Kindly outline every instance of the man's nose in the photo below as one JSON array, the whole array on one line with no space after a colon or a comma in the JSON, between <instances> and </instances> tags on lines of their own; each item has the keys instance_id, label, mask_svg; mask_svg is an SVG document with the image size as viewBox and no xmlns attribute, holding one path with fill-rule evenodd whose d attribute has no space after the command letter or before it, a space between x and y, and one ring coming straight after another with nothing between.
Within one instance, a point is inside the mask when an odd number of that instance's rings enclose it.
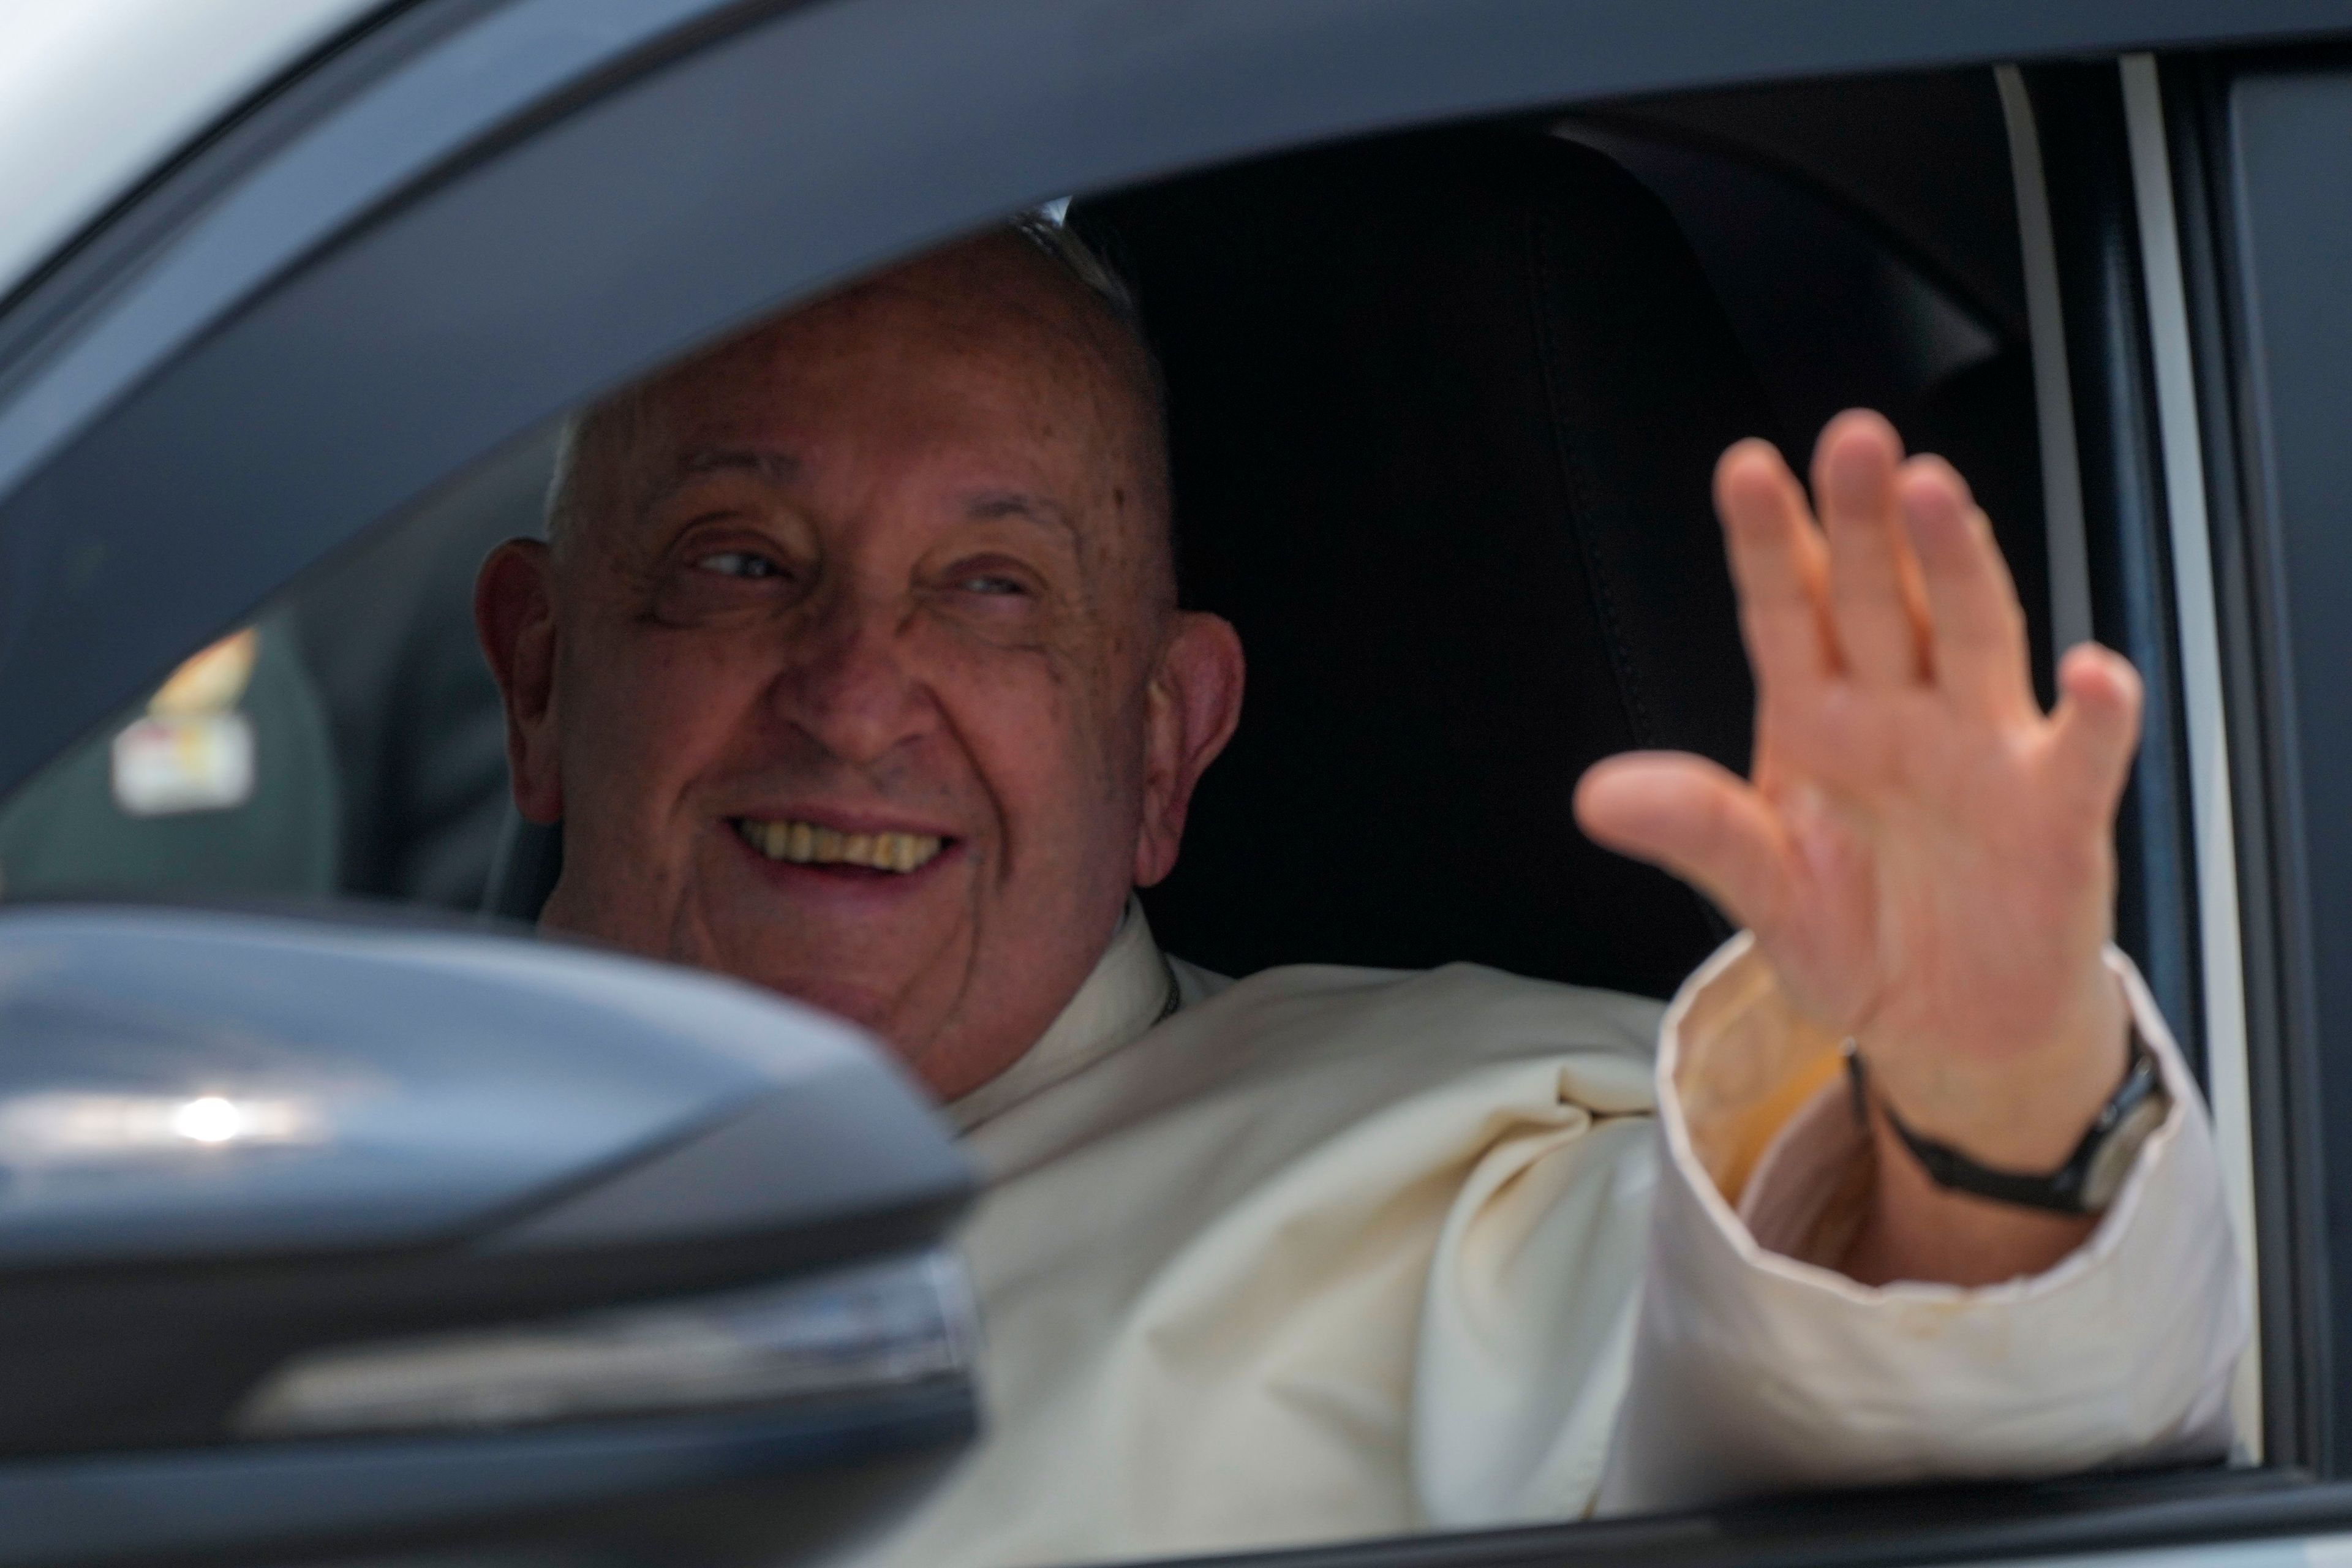
<instances>
[{"instance_id":1,"label":"man's nose","mask_svg":"<svg viewBox=\"0 0 2352 1568\"><path fill-rule=\"evenodd\" d=\"M774 693L782 715L837 757L853 763L867 763L930 731L938 717L927 687L910 667L903 605L845 592L826 596L812 623L804 625Z\"/></svg>"}]
</instances>

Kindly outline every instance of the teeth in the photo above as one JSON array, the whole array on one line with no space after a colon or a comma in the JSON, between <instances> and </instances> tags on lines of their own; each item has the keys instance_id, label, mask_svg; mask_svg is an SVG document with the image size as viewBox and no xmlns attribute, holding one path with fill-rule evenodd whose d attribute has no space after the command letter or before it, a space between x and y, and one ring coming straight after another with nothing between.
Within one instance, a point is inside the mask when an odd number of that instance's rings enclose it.
<instances>
[{"instance_id":1,"label":"teeth","mask_svg":"<svg viewBox=\"0 0 2352 1568\"><path fill-rule=\"evenodd\" d=\"M928 863L942 850L944 841L938 836L894 832L845 835L835 830L799 821L758 821L739 818L736 827L746 842L770 858L802 864L848 864L908 874Z\"/></svg>"}]
</instances>

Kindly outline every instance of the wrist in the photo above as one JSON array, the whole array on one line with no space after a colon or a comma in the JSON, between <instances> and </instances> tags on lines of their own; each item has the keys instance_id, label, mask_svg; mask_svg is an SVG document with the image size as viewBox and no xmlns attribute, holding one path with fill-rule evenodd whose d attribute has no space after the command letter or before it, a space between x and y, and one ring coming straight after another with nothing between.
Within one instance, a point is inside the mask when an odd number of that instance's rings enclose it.
<instances>
[{"instance_id":1,"label":"wrist","mask_svg":"<svg viewBox=\"0 0 2352 1568\"><path fill-rule=\"evenodd\" d=\"M2120 982L2101 960L2059 1022L2036 1038L1958 1042L1932 1051L1876 1052L1867 1037L1859 1045L1878 1098L1909 1132L1994 1170L2028 1173L2051 1172L2067 1160L2113 1096L2129 1061L2130 1014Z\"/></svg>"},{"instance_id":2,"label":"wrist","mask_svg":"<svg viewBox=\"0 0 2352 1568\"><path fill-rule=\"evenodd\" d=\"M1917 1166L1940 1187L2011 1205L2069 1215L2102 1212L2121 1187L2141 1144L2165 1121L2170 1104L2158 1059L2135 1037L2129 1043L2126 1073L2064 1162L2054 1167L2027 1172L1990 1167L1955 1148L1918 1136L1884 1105L1870 1106L1864 1070L1858 1054L1848 1052L1847 1066L1858 1116L1881 1121L1911 1159L1899 1164Z\"/></svg>"},{"instance_id":3,"label":"wrist","mask_svg":"<svg viewBox=\"0 0 2352 1568\"><path fill-rule=\"evenodd\" d=\"M1880 1108L1870 1116L1869 1136L1874 1173L1872 1200L1853 1243L1837 1267L1863 1285L1881 1286L1902 1280L1935 1282L1974 1288L2043 1273L2081 1245L2095 1229L2097 1215L2061 1214L2007 1204L1943 1187L1913 1158Z\"/></svg>"}]
</instances>

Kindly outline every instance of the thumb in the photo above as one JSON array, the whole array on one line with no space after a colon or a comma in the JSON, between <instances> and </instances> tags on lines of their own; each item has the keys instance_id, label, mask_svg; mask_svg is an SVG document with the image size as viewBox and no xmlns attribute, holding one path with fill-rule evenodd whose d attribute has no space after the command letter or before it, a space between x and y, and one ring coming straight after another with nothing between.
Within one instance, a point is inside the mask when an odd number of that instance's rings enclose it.
<instances>
[{"instance_id":1,"label":"thumb","mask_svg":"<svg viewBox=\"0 0 2352 1568\"><path fill-rule=\"evenodd\" d=\"M1574 804L1577 821L1589 836L1608 847L1661 867L1701 889L1740 926L1759 932L1769 927L1787 880L1788 843L1777 815L1748 782L1709 760L1684 752L1629 752L1603 760L1587 771L1577 786Z\"/></svg>"}]
</instances>

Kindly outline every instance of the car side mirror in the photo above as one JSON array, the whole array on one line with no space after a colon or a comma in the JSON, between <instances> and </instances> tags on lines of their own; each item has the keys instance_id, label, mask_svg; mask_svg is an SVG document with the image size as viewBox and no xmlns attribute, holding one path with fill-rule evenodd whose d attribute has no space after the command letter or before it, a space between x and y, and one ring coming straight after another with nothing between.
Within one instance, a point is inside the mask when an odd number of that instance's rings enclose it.
<instances>
[{"instance_id":1,"label":"car side mirror","mask_svg":"<svg viewBox=\"0 0 2352 1568\"><path fill-rule=\"evenodd\" d=\"M975 1431L972 1306L943 1235L973 1190L967 1162L912 1083L851 1027L738 984L590 950L376 918L321 921L245 912L37 904L0 910L0 1564L283 1559L475 1542L630 1543L659 1562L790 1560L902 1508Z\"/></svg>"}]
</instances>

